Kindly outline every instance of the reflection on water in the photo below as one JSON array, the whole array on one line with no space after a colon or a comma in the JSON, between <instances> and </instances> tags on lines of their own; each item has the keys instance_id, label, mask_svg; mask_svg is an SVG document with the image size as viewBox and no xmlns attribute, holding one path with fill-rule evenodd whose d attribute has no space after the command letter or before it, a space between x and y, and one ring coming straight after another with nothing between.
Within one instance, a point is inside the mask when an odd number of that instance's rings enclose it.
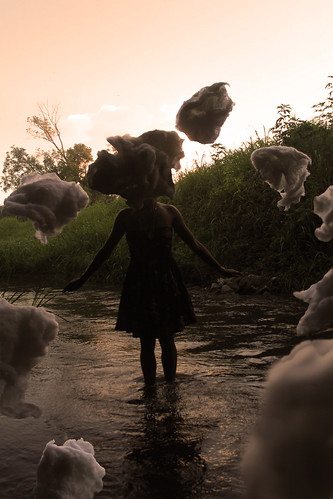
<instances>
[{"instance_id":1,"label":"reflection on water","mask_svg":"<svg viewBox=\"0 0 333 499\"><path fill-rule=\"evenodd\" d=\"M132 437L131 446L131 451L125 456L124 469L128 477L125 493L125 497L171 497L176 498L191 497L198 489L203 480L203 474L205 467L204 459L200 456L202 433L201 429L191 424L183 414L178 384L162 384L161 389L151 390L143 396L144 410L142 421L142 432Z\"/></svg>"},{"instance_id":2,"label":"reflection on water","mask_svg":"<svg viewBox=\"0 0 333 499\"><path fill-rule=\"evenodd\" d=\"M202 289L191 289L199 322L177 336L179 363L177 382L170 384L163 382L161 365L158 361L158 382L155 389L144 390L139 362L139 342L126 333L114 331L119 295L117 291L88 289L76 293L63 295L59 290L45 308L57 314L60 328L59 336L50 346L48 355L33 371L26 397L42 409L44 415L38 420L12 420L0 415L0 499L24 499L32 497L38 463L46 443L53 438L59 445L69 438L83 438L93 444L97 461L107 470L100 498L171 498L209 497L241 498L244 492L239 467L241 454L258 413L266 373L272 362L289 352L297 342L295 326L306 308L293 298L218 296Z\"/></svg>"}]
</instances>

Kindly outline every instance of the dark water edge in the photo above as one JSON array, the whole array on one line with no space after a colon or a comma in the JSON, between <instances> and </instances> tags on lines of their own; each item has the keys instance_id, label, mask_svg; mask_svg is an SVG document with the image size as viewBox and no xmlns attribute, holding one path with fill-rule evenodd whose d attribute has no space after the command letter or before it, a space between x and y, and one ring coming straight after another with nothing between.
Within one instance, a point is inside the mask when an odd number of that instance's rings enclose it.
<instances>
[{"instance_id":1,"label":"dark water edge","mask_svg":"<svg viewBox=\"0 0 333 499\"><path fill-rule=\"evenodd\" d=\"M22 499L32 496L38 463L46 443L53 438L59 446L68 438L83 438L94 444L96 460L106 469L103 489L96 497L107 498L187 498L198 497L234 499L244 497L244 487L240 469L241 457L259 412L267 372L273 362L287 354L299 340L296 336L296 326L306 307L294 297L217 295L206 289L195 287L189 289L198 318L198 323L185 329L176 339L179 354L178 375L175 383L167 384L163 380L158 351L158 381L155 390L144 390L139 363L139 342L126 333L113 331L119 299L119 289L85 287L81 292L63 295L59 289L47 290L53 297L45 308L57 314L60 327L59 336L50 346L48 354L33 371L25 400L39 405L43 412L40 419L13 420L0 415L0 499ZM31 292L23 300L27 305L32 297Z\"/></svg>"}]
</instances>

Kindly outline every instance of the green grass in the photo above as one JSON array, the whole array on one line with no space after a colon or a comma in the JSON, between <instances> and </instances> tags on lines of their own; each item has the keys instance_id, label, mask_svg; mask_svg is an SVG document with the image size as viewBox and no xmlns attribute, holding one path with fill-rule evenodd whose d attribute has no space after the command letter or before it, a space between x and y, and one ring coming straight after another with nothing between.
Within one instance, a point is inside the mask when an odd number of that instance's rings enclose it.
<instances>
[{"instance_id":1,"label":"green grass","mask_svg":"<svg viewBox=\"0 0 333 499\"><path fill-rule=\"evenodd\" d=\"M9 283L12 279L25 278L33 281L52 282L62 281L67 278L73 278L80 274L88 265L96 252L104 243L111 229L117 212L125 206L124 202L119 199L114 199L110 202L100 202L89 206L80 213L76 220L65 226L62 232L59 236L49 238L47 244L43 245L34 237L35 229L30 221L20 221L12 217L0 219L0 276L2 283ZM123 276L128 260L128 254L125 241L121 241L112 258L103 267L100 272L96 274L95 279L102 279L119 281Z\"/></svg>"},{"instance_id":2,"label":"green grass","mask_svg":"<svg viewBox=\"0 0 333 499\"><path fill-rule=\"evenodd\" d=\"M277 277L282 290L302 289L320 278L332 265L332 257L333 243L321 243L314 235L314 229L321 224L321 220L313 212L313 198L323 192L329 185L333 184L333 134L331 129L311 122L301 122L278 140L260 139L245 144L237 150L229 151L210 166L200 167L181 177L176 189L175 204L180 208L189 227L217 258L222 264L248 272L267 276L268 281L273 277ZM280 195L263 182L251 163L250 156L255 148L276 144L283 144L296 147L312 157L311 174L305 183L306 195L297 205L292 205L289 211L280 211L277 206ZM181 249L176 248L184 265L189 261L190 256ZM203 264L199 263L195 274L208 274Z\"/></svg>"},{"instance_id":3,"label":"green grass","mask_svg":"<svg viewBox=\"0 0 333 499\"><path fill-rule=\"evenodd\" d=\"M280 122L273 139L258 137L237 149L228 151L215 147L213 164L197 166L194 170L182 174L176 184L176 193L173 202L181 211L187 224L195 235L223 265L247 272L266 276L268 281L275 276L283 291L303 289L321 278L332 265L333 243L319 242L314 235L315 228L321 225L321 220L313 212L313 199L333 183L333 128L323 122L294 120L289 123ZM77 219L65 227L60 235L49 239L48 245L42 245L35 237L32 222L0 217L0 278L3 283L9 283L20 277L44 283L69 280L82 273L110 233L116 215L126 204L120 198L108 198L90 205L80 213ZM250 156L256 148L275 144L293 146L309 155L312 159L310 174L305 184L306 196L287 211L280 211L277 206L280 195L263 182L251 163ZM187 282L206 284L217 277L209 268L190 252L183 242L175 238L174 253ZM91 279L96 281L118 283L123 279L128 263L128 251L124 237L113 255Z\"/></svg>"}]
</instances>

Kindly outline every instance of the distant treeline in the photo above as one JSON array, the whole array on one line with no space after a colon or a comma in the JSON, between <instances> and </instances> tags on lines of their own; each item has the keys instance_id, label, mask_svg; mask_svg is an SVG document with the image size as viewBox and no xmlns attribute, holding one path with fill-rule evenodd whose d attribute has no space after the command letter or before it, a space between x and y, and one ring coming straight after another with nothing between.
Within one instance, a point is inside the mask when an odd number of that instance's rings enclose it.
<instances>
[{"instance_id":1,"label":"distant treeline","mask_svg":"<svg viewBox=\"0 0 333 499\"><path fill-rule=\"evenodd\" d=\"M321 219L313 213L313 198L326 190L333 182L333 122L327 114L311 121L296 120L288 106L280 106L280 117L269 137L254 139L235 150L226 150L220 145L214 145L211 164L198 165L192 170L181 174L176 184L176 194L172 203L180 209L188 226L202 243L206 245L222 265L235 268L241 271L265 276L269 285L273 276L277 289L283 292L302 289L319 280L332 266L333 242L325 243L318 241L314 234L315 228L321 225ZM106 197L85 208L75 221L68 225L59 236L50 239L45 247L35 238L32 222L3 217L0 221L0 280L3 287L19 280L32 281L41 285L61 284L81 273L104 242L112 227L115 216L126 204L121 198ZM311 157L310 175L305 183L306 194L297 205L293 205L288 211L280 211L276 205L281 196L263 182L251 164L250 155L257 148L274 144L292 146ZM174 245L174 255L180 266L187 283L208 284L218 276L188 250L184 244L176 238ZM126 241L122 240L114 254L93 277L91 281L118 284L123 278L129 259Z\"/></svg>"}]
</instances>

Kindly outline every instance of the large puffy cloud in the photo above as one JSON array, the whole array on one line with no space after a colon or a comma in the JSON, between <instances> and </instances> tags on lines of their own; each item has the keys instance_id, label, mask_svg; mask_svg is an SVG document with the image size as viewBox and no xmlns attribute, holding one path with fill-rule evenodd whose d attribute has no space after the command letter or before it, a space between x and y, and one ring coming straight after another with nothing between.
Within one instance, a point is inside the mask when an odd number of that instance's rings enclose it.
<instances>
[{"instance_id":1,"label":"large puffy cloud","mask_svg":"<svg viewBox=\"0 0 333 499\"><path fill-rule=\"evenodd\" d=\"M184 156L184 152L182 146L183 141L175 131L155 130L150 130L133 139L134 143L139 144L148 144L154 147L159 151L163 152L167 155L170 166L173 169L178 170L181 168L180 161ZM109 137L107 140L112 144Z\"/></svg>"},{"instance_id":2,"label":"large puffy cloud","mask_svg":"<svg viewBox=\"0 0 333 499\"><path fill-rule=\"evenodd\" d=\"M306 335L329 328L333 326L333 267L324 276L320 281L311 285L308 289L293 293L295 297L300 299L309 304L307 311L305 313L300 320L297 326L297 335L300 336Z\"/></svg>"},{"instance_id":3,"label":"large puffy cloud","mask_svg":"<svg viewBox=\"0 0 333 499\"><path fill-rule=\"evenodd\" d=\"M226 120L233 108L234 104L228 95L226 88L227 83L218 82L208 86L204 87L197 92L189 99L182 104L176 116L176 128L180 131L184 132L190 140L199 142L204 144L213 143L218 138L222 126Z\"/></svg>"},{"instance_id":4,"label":"large puffy cloud","mask_svg":"<svg viewBox=\"0 0 333 499\"><path fill-rule=\"evenodd\" d=\"M32 220L36 231L36 236L43 244L47 244L47 237L55 236L61 233L64 225L69 223L77 217L79 211L86 207L89 201L89 198L85 191L79 185L74 182L66 182L62 180L54 173L50 173L42 175L34 173L24 177L19 187L5 199L2 214L5 216L23 216Z\"/></svg>"},{"instance_id":5,"label":"large puffy cloud","mask_svg":"<svg viewBox=\"0 0 333 499\"><path fill-rule=\"evenodd\" d=\"M272 146L256 149L251 156L251 160L253 165L259 173L262 179L267 182L270 186L281 194L282 199L277 203L278 207L288 210L291 204L295 204L299 202L301 197L305 195L304 183L310 172L306 169L311 163L311 159L305 154L292 147L282 146Z\"/></svg>"},{"instance_id":6,"label":"large puffy cloud","mask_svg":"<svg viewBox=\"0 0 333 499\"><path fill-rule=\"evenodd\" d=\"M93 499L94 495L102 490L103 486L103 478L105 474L105 470L95 459L93 445L89 442L82 439L69 439L61 446L56 445L54 440L47 443L42 455L37 472L37 484L35 490L35 499Z\"/></svg>"},{"instance_id":7,"label":"large puffy cloud","mask_svg":"<svg viewBox=\"0 0 333 499\"><path fill-rule=\"evenodd\" d=\"M90 165L87 177L89 186L94 189L106 194L117 194L127 199L129 205L141 206L144 199L151 197L166 196L173 197L175 189L171 174L171 168L180 169L179 161L184 155L182 148L182 141L176 132L169 132L158 130L154 130L145 133L138 137L124 136L114 136L107 139L118 153L112 154L104 150L99 152L96 161Z\"/></svg>"},{"instance_id":8,"label":"large puffy cloud","mask_svg":"<svg viewBox=\"0 0 333 499\"><path fill-rule=\"evenodd\" d=\"M333 185L330 185L324 193L314 198L314 213L321 217L323 222L321 226L315 230L315 234L318 239L322 241L326 242L330 241L333 237Z\"/></svg>"},{"instance_id":9,"label":"large puffy cloud","mask_svg":"<svg viewBox=\"0 0 333 499\"><path fill-rule=\"evenodd\" d=\"M41 308L30 306L19 306L11 304L2 298L0 302L0 412L10 417L17 418L22 418L30 416L39 417L41 413L39 407L24 402L25 395L31 370L47 353L49 343L57 336L59 327L54 315Z\"/></svg>"},{"instance_id":10,"label":"large puffy cloud","mask_svg":"<svg viewBox=\"0 0 333 499\"><path fill-rule=\"evenodd\" d=\"M333 340L314 340L303 342L294 348L290 354L276 363L269 372L261 415L257 422L252 439L246 452L243 462L247 489L247 497L251 499L328 499L333 497L333 404L332 397L333 375Z\"/></svg>"}]
</instances>

